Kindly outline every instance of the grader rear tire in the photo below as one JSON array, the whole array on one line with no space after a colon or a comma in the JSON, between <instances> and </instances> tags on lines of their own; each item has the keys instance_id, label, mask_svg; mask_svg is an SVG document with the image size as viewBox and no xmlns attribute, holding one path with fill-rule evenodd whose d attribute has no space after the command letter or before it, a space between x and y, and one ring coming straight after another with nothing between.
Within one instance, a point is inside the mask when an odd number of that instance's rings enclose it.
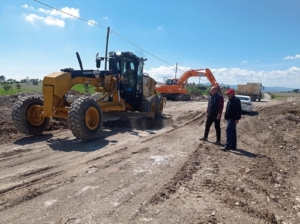
<instances>
[{"instance_id":1,"label":"grader rear tire","mask_svg":"<svg viewBox=\"0 0 300 224\"><path fill-rule=\"evenodd\" d=\"M156 108L155 117L159 117L162 116L163 109L164 105L162 104L164 104L163 99L161 96L157 96L155 97L156 99Z\"/></svg>"},{"instance_id":2,"label":"grader rear tire","mask_svg":"<svg viewBox=\"0 0 300 224\"><path fill-rule=\"evenodd\" d=\"M12 111L12 120L17 130L24 134L29 135L38 135L42 133L46 128L49 122L50 118L41 117L39 116L41 112L42 111L38 110L36 106L40 106L44 105L42 99L37 96L27 96L21 98L17 101L15 103L13 106Z\"/></svg>"},{"instance_id":3,"label":"grader rear tire","mask_svg":"<svg viewBox=\"0 0 300 224\"><path fill-rule=\"evenodd\" d=\"M154 97L149 97L144 99L143 98L142 105L142 112L149 112L155 114L156 112L156 101Z\"/></svg>"},{"instance_id":4,"label":"grader rear tire","mask_svg":"<svg viewBox=\"0 0 300 224\"><path fill-rule=\"evenodd\" d=\"M93 99L89 97L80 97L74 101L70 108L68 116L69 125L72 132L74 136L81 140L91 140L99 138L101 134L102 128L102 121L103 117L101 109L99 104Z\"/></svg>"}]
</instances>

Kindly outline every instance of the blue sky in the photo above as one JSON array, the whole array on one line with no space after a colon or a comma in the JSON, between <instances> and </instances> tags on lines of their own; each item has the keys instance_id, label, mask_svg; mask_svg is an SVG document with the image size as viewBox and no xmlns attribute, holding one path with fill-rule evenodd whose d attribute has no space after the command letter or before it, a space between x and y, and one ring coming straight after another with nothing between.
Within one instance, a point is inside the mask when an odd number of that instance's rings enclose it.
<instances>
[{"instance_id":1,"label":"blue sky","mask_svg":"<svg viewBox=\"0 0 300 224\"><path fill-rule=\"evenodd\" d=\"M205 0L153 0L149 1L137 0L91 0L87 1L79 0L43 0L42 2L91 22L87 23L54 10L33 0L0 0L0 75L19 80L27 77L41 79L46 75L67 67L79 68L75 52L79 52L85 69L95 69L95 56L97 52L104 57L107 27L111 28L108 51L130 51L140 56L148 59L145 63L145 71L158 81L163 81L163 77L174 77L176 63L178 63L178 76L188 69L210 68L218 82L232 85L250 82L262 82L264 86L282 86L300 89L300 0ZM188 81L199 83L199 78L193 78ZM200 82L205 83L209 81L205 78L201 78Z\"/></svg>"}]
</instances>

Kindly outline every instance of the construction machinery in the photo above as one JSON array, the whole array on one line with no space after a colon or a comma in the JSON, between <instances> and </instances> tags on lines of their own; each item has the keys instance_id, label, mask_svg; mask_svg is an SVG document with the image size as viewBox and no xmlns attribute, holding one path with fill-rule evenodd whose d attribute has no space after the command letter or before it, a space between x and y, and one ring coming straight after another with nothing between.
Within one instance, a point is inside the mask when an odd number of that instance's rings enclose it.
<instances>
[{"instance_id":1,"label":"construction machinery","mask_svg":"<svg viewBox=\"0 0 300 224\"><path fill-rule=\"evenodd\" d=\"M238 93L241 95L245 95L250 96L250 97L252 101L257 101L255 100L261 101L262 97L262 90L264 90L264 85L263 87L261 83L249 83L245 84L239 84L238 87Z\"/></svg>"},{"instance_id":2,"label":"construction machinery","mask_svg":"<svg viewBox=\"0 0 300 224\"><path fill-rule=\"evenodd\" d=\"M29 96L21 98L14 104L12 111L12 120L18 131L28 135L37 135L42 133L45 129L51 117L56 118L64 118L68 120L68 125L74 136L82 140L91 140L100 137L103 120L103 113L117 112L132 111L158 116L162 115L164 106L165 98L157 95L155 87L156 81L148 75L143 72L144 63L147 59L141 58L130 52L110 52L107 58L96 56L96 70L83 70L82 63L79 54L76 53L81 70L76 70L69 68L61 69L61 72L55 72L44 77L43 82L43 98L35 96ZM88 85L90 87L94 87L97 94L99 95L97 99L91 95L79 97L72 102L67 100L68 91L76 84ZM101 63L105 58L109 66L108 70L99 70ZM130 72L126 72L127 68Z\"/></svg>"},{"instance_id":3,"label":"construction machinery","mask_svg":"<svg viewBox=\"0 0 300 224\"><path fill-rule=\"evenodd\" d=\"M165 97L169 100L178 100L187 101L191 100L191 96L188 92L188 91L185 87L189 78L192 77L207 77L207 78L213 86L218 86L218 84L210 69L206 68L207 69L192 69L185 72L182 75L179 79L174 78L168 79L166 80L165 84L160 84L156 85L156 90L161 96Z\"/></svg>"}]
</instances>

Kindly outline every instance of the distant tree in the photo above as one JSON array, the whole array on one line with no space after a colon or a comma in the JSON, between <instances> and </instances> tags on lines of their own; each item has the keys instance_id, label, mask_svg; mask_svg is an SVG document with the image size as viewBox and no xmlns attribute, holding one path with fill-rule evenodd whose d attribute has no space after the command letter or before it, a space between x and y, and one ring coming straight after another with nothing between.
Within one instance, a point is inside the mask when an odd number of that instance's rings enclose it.
<instances>
[{"instance_id":1,"label":"distant tree","mask_svg":"<svg viewBox=\"0 0 300 224\"><path fill-rule=\"evenodd\" d=\"M16 87L18 90L19 92L21 90L21 86L18 82L16 85Z\"/></svg>"},{"instance_id":2,"label":"distant tree","mask_svg":"<svg viewBox=\"0 0 300 224\"><path fill-rule=\"evenodd\" d=\"M37 79L33 79L32 82L33 85L38 85L38 80Z\"/></svg>"},{"instance_id":3,"label":"distant tree","mask_svg":"<svg viewBox=\"0 0 300 224\"><path fill-rule=\"evenodd\" d=\"M7 91L12 90L12 86L10 84L6 83L4 84L2 85L4 86L2 86L5 91Z\"/></svg>"},{"instance_id":4,"label":"distant tree","mask_svg":"<svg viewBox=\"0 0 300 224\"><path fill-rule=\"evenodd\" d=\"M300 90L300 89L296 89L292 90L292 92L298 93Z\"/></svg>"},{"instance_id":5,"label":"distant tree","mask_svg":"<svg viewBox=\"0 0 300 224\"><path fill-rule=\"evenodd\" d=\"M5 76L1 75L3 76L0 76L0 82L5 82L6 78L5 80Z\"/></svg>"}]
</instances>

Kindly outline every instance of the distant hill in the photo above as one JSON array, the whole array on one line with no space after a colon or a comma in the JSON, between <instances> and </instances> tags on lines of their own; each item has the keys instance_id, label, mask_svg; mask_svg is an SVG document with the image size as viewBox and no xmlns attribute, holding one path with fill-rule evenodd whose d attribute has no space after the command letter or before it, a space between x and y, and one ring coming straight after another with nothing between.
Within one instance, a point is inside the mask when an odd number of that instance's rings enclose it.
<instances>
[{"instance_id":1,"label":"distant hill","mask_svg":"<svg viewBox=\"0 0 300 224\"><path fill-rule=\"evenodd\" d=\"M284 92L291 91L296 88L281 87L275 86L276 87L271 87L265 86L265 90L264 88L263 92ZM232 88L237 89L237 85L222 84L222 86L230 86L230 88ZM209 86L210 85L212 84L208 83L201 83L201 84Z\"/></svg>"},{"instance_id":2,"label":"distant hill","mask_svg":"<svg viewBox=\"0 0 300 224\"><path fill-rule=\"evenodd\" d=\"M282 92L291 91L297 88L278 87L264 87L266 88L262 91L265 92Z\"/></svg>"}]
</instances>

